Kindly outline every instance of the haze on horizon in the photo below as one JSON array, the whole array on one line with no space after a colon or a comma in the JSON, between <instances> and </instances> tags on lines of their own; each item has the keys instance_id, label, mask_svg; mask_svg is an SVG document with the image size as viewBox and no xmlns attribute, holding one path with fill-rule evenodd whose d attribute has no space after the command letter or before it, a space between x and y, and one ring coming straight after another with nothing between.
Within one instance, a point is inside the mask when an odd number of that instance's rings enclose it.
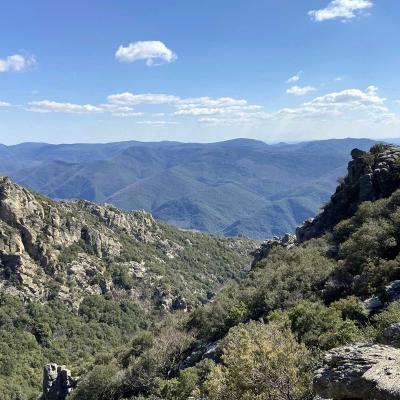
<instances>
[{"instance_id":1,"label":"haze on horizon","mask_svg":"<svg viewBox=\"0 0 400 400\"><path fill-rule=\"evenodd\" d=\"M99 0L95 3L74 0L67 2L7 0L1 4L0 33L4 39L0 46L0 144L14 144L24 142L75 143L113 142L128 140L151 141L215 142L239 137L256 139L271 143L282 141L293 142L316 139L355 137L382 139L398 136L400 124L400 85L397 78L400 65L398 48L400 4L393 0L311 0L306 2L274 1L235 2L206 0L198 3L177 0L169 3L158 0L128 2Z\"/></svg>"}]
</instances>

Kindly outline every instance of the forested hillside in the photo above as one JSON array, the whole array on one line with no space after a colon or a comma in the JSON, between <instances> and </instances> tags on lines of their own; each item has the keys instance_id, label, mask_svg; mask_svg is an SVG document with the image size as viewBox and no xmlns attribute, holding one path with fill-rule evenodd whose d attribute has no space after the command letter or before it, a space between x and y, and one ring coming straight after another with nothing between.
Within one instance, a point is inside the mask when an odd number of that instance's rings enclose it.
<instances>
[{"instance_id":1,"label":"forested hillside","mask_svg":"<svg viewBox=\"0 0 400 400\"><path fill-rule=\"evenodd\" d=\"M155 325L168 313L177 310L187 311L204 302L226 281L243 276L250 266L251 259L249 253L257 242L238 238L228 238L183 231L154 220L151 215L144 212L123 212L111 206L94 204L85 201L67 202L56 202L17 185L6 178L0 178L0 399L35 399L40 392L43 365L52 360L67 364L81 374L98 357L103 357L129 342L134 335Z\"/></svg>"},{"instance_id":2,"label":"forested hillside","mask_svg":"<svg viewBox=\"0 0 400 400\"><path fill-rule=\"evenodd\" d=\"M182 228L235 236L242 234L254 238L263 239L294 230L296 226L317 213L321 205L328 200L336 185L337 178L345 173L345 168L350 150L355 147L366 150L375 142L365 139L348 139L317 141L294 144L269 145L260 141L245 139L238 139L225 142L203 144L170 142L146 143L132 141L119 143L55 145L32 143L0 147L0 174L11 177L14 181L54 199L84 199L96 202L106 202L125 210L146 210L156 218Z\"/></svg>"},{"instance_id":3,"label":"forested hillside","mask_svg":"<svg viewBox=\"0 0 400 400\"><path fill-rule=\"evenodd\" d=\"M132 399L175 400L202 399L210 400L255 399L307 400L320 393L324 398L349 399L398 399L400 395L398 363L400 359L398 326L400 321L400 188L400 147L375 144L368 153L357 149L352 151L347 175L320 214L297 229L296 234L265 241L254 254L252 268L243 276L239 261L246 262L243 251L254 243L179 232L169 227L172 237L146 214L125 214L108 207L103 208L89 203L52 203L7 181L3 182L1 215L4 231L9 228L8 242L3 238L2 263L2 281L8 292L1 297L2 372L1 388L5 399L35 398L40 389L40 370L45 362L66 363L73 373L60 368L59 377L67 376L70 400L109 400ZM180 291L194 301L190 307L178 294L170 304L146 302L145 291L136 299L131 294L143 289L135 268L131 271L118 267L125 266L127 253L137 262L135 249L149 244L163 232L166 236L157 254L167 276L169 254L173 254L180 275L186 268L179 262L189 246L198 243L195 247L205 254L221 255L218 269L209 270L214 263L193 264L183 288L175 281ZM81 284L70 282L75 278L74 257L95 257L105 263L102 277L110 276L110 289L84 296L76 303L67 302L72 293L86 293ZM33 259L46 278L59 284L62 288L35 300L24 286L23 275L18 275L24 256ZM57 253L58 263L47 258L43 238L52 225L51 243L67 239L56 233L58 226L80 227L79 252ZM123 251L109 264L106 236L131 219L142 224L126 234L133 239L128 253ZM34 204L42 206L47 227L32 241L31 223L38 220L27 217L41 213ZM63 214L58 225L45 217L56 214L44 212L50 204L59 213L75 210L74 218L69 214ZM12 206L18 197L29 213L13 221ZM236 279L227 282L215 295L208 293L203 305L200 295L231 277ZM57 381L46 381L44 400L50 399ZM209 276L209 285L205 286L197 280L202 275ZM81 225L82 220L91 222L89 231ZM90 284L102 286L101 275ZM60 277L65 273L69 295ZM159 272L160 282L164 281L163 272ZM191 253L190 260L201 256ZM172 243L182 246L179 250Z\"/></svg>"},{"instance_id":4,"label":"forested hillside","mask_svg":"<svg viewBox=\"0 0 400 400\"><path fill-rule=\"evenodd\" d=\"M399 370L394 365L388 375L383 370L399 360L398 337L391 333L400 320L399 262L400 236L398 215L400 211L400 174L400 148L375 145L369 153L354 151L348 174L320 216L297 231L297 239L268 241L258 252L257 261L246 278L227 285L208 303L186 314L176 314L155 332L138 335L125 349L106 361L100 359L72 393L72 399L115 399L128 398L175 399L284 399L313 399L312 377L315 372L314 390L329 397L334 394L336 399L361 398L397 399L400 394L397 378ZM339 370L321 375L314 371L321 365L324 352L341 345L351 345L344 351L343 368L333 363L328 367ZM383 361L370 377L358 378L358 371L368 370L381 355ZM385 343L391 346L375 346L370 342ZM346 353L350 358L355 351L355 358L346 360ZM350 346L360 340L363 345ZM341 350L335 350L338 361Z\"/></svg>"}]
</instances>

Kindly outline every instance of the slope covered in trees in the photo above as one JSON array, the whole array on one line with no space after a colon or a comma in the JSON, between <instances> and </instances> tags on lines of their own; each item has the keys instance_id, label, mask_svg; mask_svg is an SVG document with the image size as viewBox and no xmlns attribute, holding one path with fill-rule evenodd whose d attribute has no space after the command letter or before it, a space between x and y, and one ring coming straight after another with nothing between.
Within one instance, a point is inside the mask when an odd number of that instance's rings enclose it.
<instances>
[{"instance_id":1,"label":"slope covered in trees","mask_svg":"<svg viewBox=\"0 0 400 400\"><path fill-rule=\"evenodd\" d=\"M36 143L28 143L12 146L0 146L0 174L10 176L14 181L54 199L83 199L96 202L106 202L125 210L145 209L156 218L182 228L234 236L242 234L253 238L262 239L294 230L305 219L314 215L328 198L335 186L337 177L344 174L349 152L354 147L368 149L374 142L367 139L341 139L289 144L284 143L269 145L260 141L245 139L238 139L224 142L203 144L195 143L162 142L158 143L126 142L102 144L71 144L55 145Z\"/></svg>"},{"instance_id":2,"label":"slope covered in trees","mask_svg":"<svg viewBox=\"0 0 400 400\"><path fill-rule=\"evenodd\" d=\"M339 187L326 209L333 207L337 198L352 193L351 201L359 204L352 210L337 208L346 214L336 216L338 223L327 224L324 233L319 229L315 231L316 236L288 247L277 245L270 249L268 256L259 260L247 277L220 290L212 301L188 314L175 315L156 332L136 337L123 353L114 353L112 362L98 362L72 395L72 399L135 398L164 399L187 399L191 396L195 398L220 400L235 399L309 399L313 397L311 382L312 375L321 360L323 352L334 347L359 341L383 341L387 327L400 321L400 305L393 283L400 279L399 254L400 234L398 216L400 209L400 193L398 189L398 148L379 146L366 153L353 154L354 160L349 165L350 172L355 163L362 164L365 174L371 174L373 185L371 193L381 193L379 186L375 186L375 177L385 188L390 183L392 192L364 203L359 195L364 190L359 178L350 174ZM386 167L382 163L382 155L388 159ZM113 364L113 373L106 369Z\"/></svg>"},{"instance_id":3,"label":"slope covered in trees","mask_svg":"<svg viewBox=\"0 0 400 400\"><path fill-rule=\"evenodd\" d=\"M121 303L111 306L106 296L90 297L81 303L77 315L70 317L57 302L51 301L44 305L22 303L13 296L2 297L2 331L12 344L11 337L22 336L26 345L17 353L23 360L39 362L45 358L58 363L69 362L74 374L81 376L77 388L70 393L69 399L80 400L130 399L177 400L197 399L218 400L236 399L241 400L304 400L313 398L312 377L325 352L335 347L360 341L387 342L387 329L400 321L400 262L400 231L399 227L400 201L400 149L392 146L374 146L370 152L353 151L349 172L319 216L297 230L297 240L268 242L258 254L251 270L244 276L227 283L205 304L188 311L177 310L160 318L150 319L134 307ZM18 386L25 388L21 395L29 398L35 392L26 382L25 386L14 384L13 392L5 392L13 400ZM9 374L17 383L20 375L10 370ZM57 329L72 333L70 337L57 334ZM80 356L85 357L86 363L76 362ZM85 336L86 328L91 330L90 338ZM7 383L3 379L2 386L8 390ZM391 342L391 346L399 346L399 342ZM3 370L11 363L3 363ZM39 332L50 332L47 337ZM43 354L41 360L35 354Z\"/></svg>"}]
</instances>

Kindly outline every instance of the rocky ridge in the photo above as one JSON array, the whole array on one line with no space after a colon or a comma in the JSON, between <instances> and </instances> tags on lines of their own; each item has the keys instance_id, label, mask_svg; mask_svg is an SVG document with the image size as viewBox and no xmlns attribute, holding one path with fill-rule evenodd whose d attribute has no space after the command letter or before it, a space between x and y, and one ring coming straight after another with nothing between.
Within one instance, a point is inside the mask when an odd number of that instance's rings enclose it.
<instances>
[{"instance_id":1,"label":"rocky ridge","mask_svg":"<svg viewBox=\"0 0 400 400\"><path fill-rule=\"evenodd\" d=\"M189 304L181 290L168 284L168 276L173 280L177 275L185 288L185 279L191 279L183 268L189 262L196 266L194 279L203 284L188 294L196 298L206 298L207 290L200 287L216 288L221 278L209 267L213 261L213 255L207 252L213 243L219 251L233 257L238 272L249 263L248 253L255 243L249 240L213 237L171 228L155 221L151 215L143 211L123 212L110 205L101 205L85 201L57 202L37 194L12 182L7 177L0 177L0 282L0 291L27 299L45 301L56 297L77 309L85 295L110 293L114 296L127 295L138 300L144 304L153 305L168 309L187 309ZM116 282L114 270L120 271L117 278L130 281ZM211 243L203 248L202 240Z\"/></svg>"},{"instance_id":2,"label":"rocky ridge","mask_svg":"<svg viewBox=\"0 0 400 400\"><path fill-rule=\"evenodd\" d=\"M353 149L351 153L352 159L348 165L348 174L339 184L330 201L319 215L312 219L307 220L303 225L296 229L296 234L298 242L303 242L311 238L320 236L327 231L331 230L340 220L351 217L357 209L358 205L364 201L372 201L390 196L399 186L400 182L400 147L395 145L387 145L379 144L372 147L370 153L357 149Z\"/></svg>"}]
</instances>

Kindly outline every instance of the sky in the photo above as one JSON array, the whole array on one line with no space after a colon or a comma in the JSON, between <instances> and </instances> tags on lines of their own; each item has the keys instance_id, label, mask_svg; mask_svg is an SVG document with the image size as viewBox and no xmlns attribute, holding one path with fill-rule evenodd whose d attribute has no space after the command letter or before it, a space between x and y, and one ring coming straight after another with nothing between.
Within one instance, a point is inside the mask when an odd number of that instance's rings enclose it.
<instances>
[{"instance_id":1,"label":"sky","mask_svg":"<svg viewBox=\"0 0 400 400\"><path fill-rule=\"evenodd\" d=\"M0 144L14 144L27 141L56 143L172 140L190 142L213 142L240 137L257 139L269 142L349 137L387 138L400 136L400 2L396 0L204 0L95 0L1 0L0 8Z\"/></svg>"}]
</instances>

